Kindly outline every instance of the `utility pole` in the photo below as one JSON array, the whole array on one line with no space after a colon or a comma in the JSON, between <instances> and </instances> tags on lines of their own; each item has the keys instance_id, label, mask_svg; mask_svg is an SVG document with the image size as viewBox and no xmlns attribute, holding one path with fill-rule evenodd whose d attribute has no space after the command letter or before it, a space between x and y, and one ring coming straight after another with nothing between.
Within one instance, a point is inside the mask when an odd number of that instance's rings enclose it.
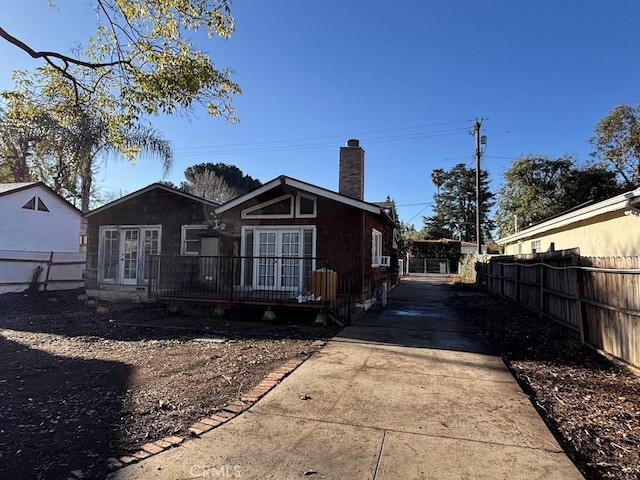
<instances>
[{"instance_id":1,"label":"utility pole","mask_svg":"<svg viewBox=\"0 0 640 480\"><path fill-rule=\"evenodd\" d=\"M476 120L474 127L474 131L476 143L476 149L475 153L476 165L475 173L476 179L476 229L477 251L478 255L482 254L481 247L481 226L480 221L481 217L480 178L481 180L480 171L481 148L480 150L481 138L480 132L481 126L481 120Z\"/></svg>"}]
</instances>

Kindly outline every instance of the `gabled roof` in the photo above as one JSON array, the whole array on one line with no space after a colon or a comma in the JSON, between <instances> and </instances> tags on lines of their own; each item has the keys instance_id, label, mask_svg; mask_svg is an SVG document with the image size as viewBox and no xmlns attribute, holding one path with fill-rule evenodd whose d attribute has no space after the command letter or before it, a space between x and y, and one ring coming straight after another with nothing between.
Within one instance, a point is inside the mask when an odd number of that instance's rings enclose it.
<instances>
[{"instance_id":1,"label":"gabled roof","mask_svg":"<svg viewBox=\"0 0 640 480\"><path fill-rule=\"evenodd\" d=\"M0 196L9 195L16 192L27 190L33 188L43 188L56 197L66 206L81 215L81 211L52 189L40 180L35 182L2 183L0 183Z\"/></svg>"},{"instance_id":2,"label":"gabled roof","mask_svg":"<svg viewBox=\"0 0 640 480\"><path fill-rule=\"evenodd\" d=\"M319 196L375 214L383 214L390 218L386 213L383 208L376 204L358 200L327 189L320 187L289 177L282 175L268 182L262 186L254 190L229 201L216 208L216 214L220 214L273 189L281 185L285 185L307 193Z\"/></svg>"},{"instance_id":3,"label":"gabled roof","mask_svg":"<svg viewBox=\"0 0 640 480\"><path fill-rule=\"evenodd\" d=\"M34 186L40 182L22 182L20 183L0 183L0 196L9 193L16 191L22 190Z\"/></svg>"},{"instance_id":4,"label":"gabled roof","mask_svg":"<svg viewBox=\"0 0 640 480\"><path fill-rule=\"evenodd\" d=\"M597 216L616 211L631 211L640 212L640 187L638 189L577 209L551 218L538 224L522 230L514 234L498 239L497 244L503 245L530 238L534 236L538 236L551 230L557 229L568 226L572 224L590 219Z\"/></svg>"},{"instance_id":5,"label":"gabled roof","mask_svg":"<svg viewBox=\"0 0 640 480\"><path fill-rule=\"evenodd\" d=\"M153 183L139 190L104 205L84 214L84 217L88 217L120 204L145 193L155 189L160 189L165 191L206 205L215 208L222 204L216 201L188 193L165 185L160 183Z\"/></svg>"}]
</instances>

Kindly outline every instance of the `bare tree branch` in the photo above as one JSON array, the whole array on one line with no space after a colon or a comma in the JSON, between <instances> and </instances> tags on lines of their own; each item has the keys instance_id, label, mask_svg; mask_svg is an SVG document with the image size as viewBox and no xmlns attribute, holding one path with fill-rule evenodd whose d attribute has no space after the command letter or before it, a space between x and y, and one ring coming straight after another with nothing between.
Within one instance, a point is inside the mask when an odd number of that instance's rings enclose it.
<instances>
[{"instance_id":1,"label":"bare tree branch","mask_svg":"<svg viewBox=\"0 0 640 480\"><path fill-rule=\"evenodd\" d=\"M9 34L0 26L0 37L21 49L35 59L44 58L51 66L64 74L69 65L72 64L88 68L95 69L124 65L130 66L132 64L127 60L118 60L110 62L89 62L79 59L67 56L56 52L46 51L36 51L23 42ZM64 69L51 60L56 59L63 61L66 66Z\"/></svg>"}]
</instances>

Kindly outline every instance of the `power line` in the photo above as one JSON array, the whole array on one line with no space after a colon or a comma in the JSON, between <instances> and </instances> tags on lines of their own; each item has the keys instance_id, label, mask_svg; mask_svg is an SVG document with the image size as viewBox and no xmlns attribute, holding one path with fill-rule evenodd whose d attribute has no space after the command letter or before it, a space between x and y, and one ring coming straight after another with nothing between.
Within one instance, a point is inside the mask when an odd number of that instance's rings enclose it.
<instances>
[{"instance_id":1,"label":"power line","mask_svg":"<svg viewBox=\"0 0 640 480\"><path fill-rule=\"evenodd\" d=\"M176 149L175 157L215 156L266 153L277 152L307 150L325 148L335 148L335 142L322 142L320 143L311 143L299 145L292 144L288 145L257 147L252 147L233 149L220 146L210 146L208 151L205 150L198 152L187 150L180 153L181 149ZM455 135L466 131L466 129L460 129L431 132L415 133L402 135L368 138L360 139L368 144L381 143L427 138ZM220 148L226 148L223 150L216 150Z\"/></svg>"},{"instance_id":2,"label":"power line","mask_svg":"<svg viewBox=\"0 0 640 480\"><path fill-rule=\"evenodd\" d=\"M229 144L224 144L216 146L217 147L256 146L283 143L293 143L338 138L343 139L352 136L357 136L389 132L409 130L432 127L450 125L464 123L468 123L468 121L458 121L444 122L408 127L401 127L389 129L384 129L352 133L344 133L332 135L313 137L309 137L297 139L273 140L261 142L253 142ZM203 149L210 148L210 146L201 146L197 147L187 147L190 149Z\"/></svg>"}]
</instances>

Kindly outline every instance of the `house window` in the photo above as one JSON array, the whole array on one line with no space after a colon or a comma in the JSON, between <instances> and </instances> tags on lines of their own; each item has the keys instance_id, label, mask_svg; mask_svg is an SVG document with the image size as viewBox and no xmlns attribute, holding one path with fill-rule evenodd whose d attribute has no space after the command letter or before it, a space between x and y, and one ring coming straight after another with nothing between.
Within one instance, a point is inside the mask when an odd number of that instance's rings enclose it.
<instances>
[{"instance_id":1,"label":"house window","mask_svg":"<svg viewBox=\"0 0 640 480\"><path fill-rule=\"evenodd\" d=\"M200 233L207 228L203 225L182 225L181 244L181 254L186 255L199 255L201 246L199 234Z\"/></svg>"},{"instance_id":2,"label":"house window","mask_svg":"<svg viewBox=\"0 0 640 480\"><path fill-rule=\"evenodd\" d=\"M538 239L538 240L531 241L531 251L534 252L540 252L541 248L541 240Z\"/></svg>"},{"instance_id":3,"label":"house window","mask_svg":"<svg viewBox=\"0 0 640 480\"><path fill-rule=\"evenodd\" d=\"M372 228L372 266L376 266L380 265L381 261L382 251L382 233Z\"/></svg>"},{"instance_id":4,"label":"house window","mask_svg":"<svg viewBox=\"0 0 640 480\"><path fill-rule=\"evenodd\" d=\"M297 205L296 216L300 218L312 218L316 216L316 199L314 198L303 195L297 195Z\"/></svg>"},{"instance_id":5,"label":"house window","mask_svg":"<svg viewBox=\"0 0 640 480\"><path fill-rule=\"evenodd\" d=\"M36 210L45 212L49 212L49 210L41 199L40 197L34 196L22 207L23 209Z\"/></svg>"},{"instance_id":6,"label":"house window","mask_svg":"<svg viewBox=\"0 0 640 480\"><path fill-rule=\"evenodd\" d=\"M243 210L241 214L243 218L293 218L293 199L292 195L285 195L244 210Z\"/></svg>"}]
</instances>

